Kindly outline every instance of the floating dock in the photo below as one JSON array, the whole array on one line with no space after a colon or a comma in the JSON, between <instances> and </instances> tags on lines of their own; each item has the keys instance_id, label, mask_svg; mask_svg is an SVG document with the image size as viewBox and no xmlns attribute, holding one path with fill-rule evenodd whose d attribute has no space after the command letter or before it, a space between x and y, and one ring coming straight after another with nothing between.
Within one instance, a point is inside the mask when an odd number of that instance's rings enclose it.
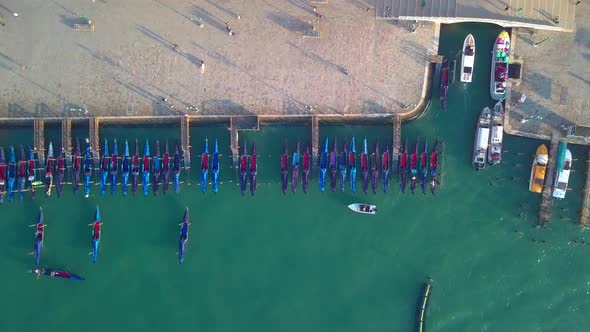
<instances>
[{"instance_id":1,"label":"floating dock","mask_svg":"<svg viewBox=\"0 0 590 332\"><path fill-rule=\"evenodd\" d=\"M189 117L185 115L186 116L181 116L180 120L181 132L181 148L184 161L184 165L187 175L187 179L189 178L190 168L191 163L190 146L190 121Z\"/></svg>"},{"instance_id":2,"label":"floating dock","mask_svg":"<svg viewBox=\"0 0 590 332\"><path fill-rule=\"evenodd\" d=\"M37 153L39 162L39 167L44 167L45 155L44 131L45 123L44 119L40 118L36 118L33 120L34 132L33 143L34 149Z\"/></svg>"},{"instance_id":3,"label":"floating dock","mask_svg":"<svg viewBox=\"0 0 590 332\"><path fill-rule=\"evenodd\" d=\"M549 222L552 215L552 202L553 204L552 193L554 178L553 180L554 174L557 154L558 142L558 137L556 134L552 134L550 149L548 157L548 163L546 172L544 188L543 187L541 202L539 212L538 226L543 226L547 222Z\"/></svg>"},{"instance_id":4,"label":"floating dock","mask_svg":"<svg viewBox=\"0 0 590 332\"><path fill-rule=\"evenodd\" d=\"M583 195L582 210L581 209L580 225L584 227L588 227L590 216L590 154L589 152L586 162L586 174L585 172L586 177Z\"/></svg>"},{"instance_id":5,"label":"floating dock","mask_svg":"<svg viewBox=\"0 0 590 332\"><path fill-rule=\"evenodd\" d=\"M94 161L94 169L98 169L100 165L100 158L99 135L99 126L100 122L98 117L94 117L89 119L89 137L88 135L89 141L90 149L92 153Z\"/></svg>"}]
</instances>

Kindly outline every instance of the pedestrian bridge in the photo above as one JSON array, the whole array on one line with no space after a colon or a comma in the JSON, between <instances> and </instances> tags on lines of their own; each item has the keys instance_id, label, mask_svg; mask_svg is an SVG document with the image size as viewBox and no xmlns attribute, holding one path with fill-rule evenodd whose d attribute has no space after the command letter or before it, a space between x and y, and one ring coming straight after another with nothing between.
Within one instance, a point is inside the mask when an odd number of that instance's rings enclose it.
<instances>
[{"instance_id":1,"label":"pedestrian bridge","mask_svg":"<svg viewBox=\"0 0 590 332\"><path fill-rule=\"evenodd\" d=\"M375 14L377 19L424 21L443 23L480 22L496 24L505 27L521 27L545 30L573 32L574 28L574 20L577 0L448 0L375 0Z\"/></svg>"}]
</instances>

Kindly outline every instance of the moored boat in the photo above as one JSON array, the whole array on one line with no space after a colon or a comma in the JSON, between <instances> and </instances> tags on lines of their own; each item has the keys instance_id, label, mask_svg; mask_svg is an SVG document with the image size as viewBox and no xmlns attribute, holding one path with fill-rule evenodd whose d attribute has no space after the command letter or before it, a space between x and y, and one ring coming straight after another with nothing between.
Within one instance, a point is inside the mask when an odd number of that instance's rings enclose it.
<instances>
[{"instance_id":1,"label":"moored boat","mask_svg":"<svg viewBox=\"0 0 590 332\"><path fill-rule=\"evenodd\" d=\"M292 163L292 168L291 187L293 193L295 193L296 192L299 180L300 154L300 142L298 141L296 148L293 154Z\"/></svg>"},{"instance_id":2,"label":"moored boat","mask_svg":"<svg viewBox=\"0 0 590 332\"><path fill-rule=\"evenodd\" d=\"M64 271L56 269L34 269L27 272L35 274L39 277L40 275L44 275L57 278L61 278L80 281L84 280L83 278L77 275Z\"/></svg>"},{"instance_id":3,"label":"moored boat","mask_svg":"<svg viewBox=\"0 0 590 332\"><path fill-rule=\"evenodd\" d=\"M19 194L19 198L21 201L24 195L25 187L27 176L26 172L27 168L27 163L23 146L21 144L20 148L20 152L17 170L17 183Z\"/></svg>"},{"instance_id":4,"label":"moored boat","mask_svg":"<svg viewBox=\"0 0 590 332\"><path fill-rule=\"evenodd\" d=\"M343 150L340 155L339 165L340 179L340 188L343 193L345 191L345 187L346 177L348 165L348 146L346 142L344 142L343 146Z\"/></svg>"},{"instance_id":5,"label":"moored boat","mask_svg":"<svg viewBox=\"0 0 590 332\"><path fill-rule=\"evenodd\" d=\"M31 190L32 197L36 196L35 195L35 188L34 184L36 181L36 163L35 161L33 148L29 147L29 152L27 164L27 180L29 181ZM1 189L0 192L2 191Z\"/></svg>"},{"instance_id":6,"label":"moored boat","mask_svg":"<svg viewBox=\"0 0 590 332\"><path fill-rule=\"evenodd\" d=\"M548 151L546 146L543 144L537 148L535 156L533 160L530 178L529 185L529 191L536 193L542 193L545 178L548 160Z\"/></svg>"},{"instance_id":7,"label":"moored boat","mask_svg":"<svg viewBox=\"0 0 590 332\"><path fill-rule=\"evenodd\" d=\"M100 217L100 213L98 205L96 208L94 221L90 225L92 228L92 259L93 263L96 263L98 256L100 244L101 236L101 229L102 223Z\"/></svg>"},{"instance_id":8,"label":"moored boat","mask_svg":"<svg viewBox=\"0 0 590 332\"><path fill-rule=\"evenodd\" d=\"M217 193L219 188L219 173L220 169L219 164L219 158L218 143L217 139L215 139L213 155L212 156L212 182L213 190L216 194Z\"/></svg>"},{"instance_id":9,"label":"moored boat","mask_svg":"<svg viewBox=\"0 0 590 332\"><path fill-rule=\"evenodd\" d=\"M253 142L251 150L250 163L249 173L250 179L250 189L251 195L254 195L256 191L257 185L257 163L256 144L254 143Z\"/></svg>"},{"instance_id":10,"label":"moored boat","mask_svg":"<svg viewBox=\"0 0 590 332\"><path fill-rule=\"evenodd\" d=\"M17 173L17 169L16 158L14 148L15 147L11 146L9 151L8 172L8 183L7 190L8 202L12 202L14 195L16 181Z\"/></svg>"},{"instance_id":11,"label":"moored boat","mask_svg":"<svg viewBox=\"0 0 590 332\"><path fill-rule=\"evenodd\" d=\"M36 230L35 231L34 253L35 257L35 264L38 265L40 261L43 245L44 237L44 228L45 226L44 221L44 217L43 212L41 206L39 209L38 220L36 225L34 225Z\"/></svg>"},{"instance_id":12,"label":"moored boat","mask_svg":"<svg viewBox=\"0 0 590 332\"><path fill-rule=\"evenodd\" d=\"M410 189L412 194L416 193L415 192L416 185L417 181L418 169L417 171L418 161L418 142L416 142L414 152L411 154L410 159Z\"/></svg>"},{"instance_id":13,"label":"moored boat","mask_svg":"<svg viewBox=\"0 0 590 332\"><path fill-rule=\"evenodd\" d=\"M131 167L131 179L132 193L134 196L137 191L139 180L140 167L139 146L138 141L136 138L135 145L135 152L132 158Z\"/></svg>"},{"instance_id":14,"label":"moored boat","mask_svg":"<svg viewBox=\"0 0 590 332\"><path fill-rule=\"evenodd\" d=\"M46 160L45 175L46 193L46 197L49 197L51 193L51 188L53 185L53 175L54 175L53 171L55 167L55 162L52 143L51 141L49 144L47 156Z\"/></svg>"},{"instance_id":15,"label":"moored boat","mask_svg":"<svg viewBox=\"0 0 590 332\"><path fill-rule=\"evenodd\" d=\"M131 162L129 148L128 140L126 138L125 142L124 153L122 161L122 170L121 174L122 178L122 192L123 196L126 196L128 190L129 178L131 170Z\"/></svg>"},{"instance_id":16,"label":"moored boat","mask_svg":"<svg viewBox=\"0 0 590 332\"><path fill-rule=\"evenodd\" d=\"M571 170L572 158L572 154L570 150L566 148L565 152L564 161L562 169L560 172L558 172L555 178L555 182L553 191L552 196L561 199L565 198L568 187L569 178Z\"/></svg>"},{"instance_id":17,"label":"moored boat","mask_svg":"<svg viewBox=\"0 0 590 332\"><path fill-rule=\"evenodd\" d=\"M179 263L182 264L184 260L184 256L186 247L186 243L188 239L190 221L189 223L189 212L188 207L186 207L183 218L182 222L180 224L180 229L181 227L180 234L179 242L178 255Z\"/></svg>"},{"instance_id":18,"label":"moored boat","mask_svg":"<svg viewBox=\"0 0 590 332\"><path fill-rule=\"evenodd\" d=\"M390 164L389 157L390 159L390 154L389 152L390 148L388 144L386 144L386 148L382 155L381 164L382 183L383 187L383 192L387 194L388 187Z\"/></svg>"},{"instance_id":19,"label":"moored boat","mask_svg":"<svg viewBox=\"0 0 590 332\"><path fill-rule=\"evenodd\" d=\"M285 141L283 154L281 156L281 185L283 194L286 194L287 190L288 182L288 147L286 142Z\"/></svg>"},{"instance_id":20,"label":"moored boat","mask_svg":"<svg viewBox=\"0 0 590 332\"><path fill-rule=\"evenodd\" d=\"M349 148L348 159L349 175L350 185L352 193L356 193L356 156L355 139L353 136Z\"/></svg>"},{"instance_id":21,"label":"moored boat","mask_svg":"<svg viewBox=\"0 0 590 332\"><path fill-rule=\"evenodd\" d=\"M166 194L168 190L169 185L170 167L171 162L170 161L169 146L168 141L166 138L165 146L165 150L164 154L162 158L162 189L164 194Z\"/></svg>"},{"instance_id":22,"label":"moored boat","mask_svg":"<svg viewBox=\"0 0 590 332\"><path fill-rule=\"evenodd\" d=\"M365 214L376 214L378 208L374 205L359 203L355 203L353 204L348 205L349 208L355 212Z\"/></svg>"},{"instance_id":23,"label":"moored boat","mask_svg":"<svg viewBox=\"0 0 590 332\"><path fill-rule=\"evenodd\" d=\"M377 142L375 146L375 152L372 154L371 159L371 185L373 193L375 194L377 193L377 189L379 177L379 154L380 156L379 149L379 143Z\"/></svg>"},{"instance_id":24,"label":"moored boat","mask_svg":"<svg viewBox=\"0 0 590 332\"><path fill-rule=\"evenodd\" d=\"M405 144L401 147L400 148L399 165L398 170L399 168L400 188L402 193L405 193L406 186L407 172L408 164L407 157L408 143L408 139L406 138Z\"/></svg>"},{"instance_id":25,"label":"moored boat","mask_svg":"<svg viewBox=\"0 0 590 332\"><path fill-rule=\"evenodd\" d=\"M147 197L149 193L150 177L150 171L151 173L150 164L150 151L149 142L146 138L146 140L144 148L144 152L142 166L142 179L143 193L145 197Z\"/></svg>"},{"instance_id":26,"label":"moored boat","mask_svg":"<svg viewBox=\"0 0 590 332\"><path fill-rule=\"evenodd\" d=\"M153 191L154 195L157 195L158 191L159 191L160 179L162 168L162 164L160 156L160 145L159 140L156 140L155 150L155 154L152 156L152 160L153 168L152 166L153 174Z\"/></svg>"},{"instance_id":27,"label":"moored boat","mask_svg":"<svg viewBox=\"0 0 590 332\"><path fill-rule=\"evenodd\" d=\"M111 195L114 195L116 191L116 187L117 183L119 165L118 162L118 147L116 139L114 139L113 152L110 159L109 169L110 177L110 189Z\"/></svg>"},{"instance_id":28,"label":"moored boat","mask_svg":"<svg viewBox=\"0 0 590 332\"><path fill-rule=\"evenodd\" d=\"M488 152L488 147L490 130L491 120L491 112L489 107L485 107L482 111L479 117L476 129L474 142L472 163L474 168L477 170L484 169L486 165L486 161Z\"/></svg>"},{"instance_id":29,"label":"moored boat","mask_svg":"<svg viewBox=\"0 0 590 332\"><path fill-rule=\"evenodd\" d=\"M57 166L56 187L56 191L57 197L60 197L63 189L63 185L65 174L66 166L67 168L66 162L65 151L63 147L60 147L58 151L59 151L59 153L57 161Z\"/></svg>"},{"instance_id":30,"label":"moored boat","mask_svg":"<svg viewBox=\"0 0 590 332\"><path fill-rule=\"evenodd\" d=\"M327 175L328 161L328 137L326 137L325 141L324 148L320 156L319 167L319 183L320 191L323 192L325 191L325 187Z\"/></svg>"},{"instance_id":31,"label":"moored boat","mask_svg":"<svg viewBox=\"0 0 590 332\"><path fill-rule=\"evenodd\" d=\"M240 190L242 195L244 195L247 189L248 167L247 145L244 141L243 152L240 158Z\"/></svg>"},{"instance_id":32,"label":"moored boat","mask_svg":"<svg viewBox=\"0 0 590 332\"><path fill-rule=\"evenodd\" d=\"M488 163L493 165L494 164L499 164L502 159L502 148L503 134L504 112L502 102L497 102L492 112L491 119L491 125L490 140L488 152Z\"/></svg>"},{"instance_id":33,"label":"moored boat","mask_svg":"<svg viewBox=\"0 0 590 332\"><path fill-rule=\"evenodd\" d=\"M468 34L465 39L463 46L462 58L461 67L462 65L461 78L461 82L469 83L472 82L472 77L474 68L475 50L475 40L472 34Z\"/></svg>"},{"instance_id":34,"label":"moored boat","mask_svg":"<svg viewBox=\"0 0 590 332\"><path fill-rule=\"evenodd\" d=\"M430 158L430 190L432 194L435 194L436 187L438 182L437 178L438 172L438 140L435 140L435 141L432 152Z\"/></svg>"},{"instance_id":35,"label":"moored boat","mask_svg":"<svg viewBox=\"0 0 590 332\"><path fill-rule=\"evenodd\" d=\"M203 152L201 158L200 178L201 186L201 192L204 193L206 192L207 182L208 182L209 164L209 156L208 139L205 139L205 142Z\"/></svg>"},{"instance_id":36,"label":"moored boat","mask_svg":"<svg viewBox=\"0 0 590 332\"><path fill-rule=\"evenodd\" d=\"M444 58L442 64L441 70L440 89L440 98L441 106L443 111L446 111L447 105L447 100L449 81L449 62L448 58Z\"/></svg>"},{"instance_id":37,"label":"moored boat","mask_svg":"<svg viewBox=\"0 0 590 332\"><path fill-rule=\"evenodd\" d=\"M309 180L310 169L311 163L309 150L309 146L307 144L306 149L306 150L303 155L303 162L302 183L302 189L304 193L307 193L307 189Z\"/></svg>"},{"instance_id":38,"label":"moored boat","mask_svg":"<svg viewBox=\"0 0 590 332\"><path fill-rule=\"evenodd\" d=\"M100 174L100 195L103 196L106 194L107 179L108 179L109 174L110 158L107 139L105 139L104 142L104 148L103 155L101 159Z\"/></svg>"},{"instance_id":39,"label":"moored boat","mask_svg":"<svg viewBox=\"0 0 590 332\"><path fill-rule=\"evenodd\" d=\"M331 152L330 153L330 159L329 163L330 171L330 186L333 193L336 189L337 185L338 171L338 158L337 145L337 141L336 136L334 139L333 148Z\"/></svg>"},{"instance_id":40,"label":"moored boat","mask_svg":"<svg viewBox=\"0 0 590 332\"><path fill-rule=\"evenodd\" d=\"M510 48L510 38L508 32L502 31L495 40L492 53L491 72L491 79L490 90L492 99L500 101L506 98L507 83L509 66Z\"/></svg>"},{"instance_id":41,"label":"moored boat","mask_svg":"<svg viewBox=\"0 0 590 332\"><path fill-rule=\"evenodd\" d=\"M181 160L178 143L176 143L175 146L175 153L173 159L173 189L176 194L178 194L180 189L180 178Z\"/></svg>"},{"instance_id":42,"label":"moored boat","mask_svg":"<svg viewBox=\"0 0 590 332\"><path fill-rule=\"evenodd\" d=\"M74 193L77 193L79 187L80 173L82 166L82 159L79 140L78 137L76 140L76 144L73 157L72 158L72 186Z\"/></svg>"},{"instance_id":43,"label":"moored boat","mask_svg":"<svg viewBox=\"0 0 590 332\"><path fill-rule=\"evenodd\" d=\"M426 194L426 189L428 173L428 146L427 139L425 139L422 152L420 156L420 160L419 167L420 165L421 183L421 189L423 194Z\"/></svg>"},{"instance_id":44,"label":"moored boat","mask_svg":"<svg viewBox=\"0 0 590 332\"><path fill-rule=\"evenodd\" d=\"M362 189L365 194L367 193L369 180L369 172L368 153L367 142L366 137L363 141L363 151L361 154L361 175Z\"/></svg>"},{"instance_id":45,"label":"moored boat","mask_svg":"<svg viewBox=\"0 0 590 332\"><path fill-rule=\"evenodd\" d=\"M6 163L4 150L3 147L0 147L0 204L4 203L4 199L6 194L6 188L7 180L6 182L7 167Z\"/></svg>"},{"instance_id":46,"label":"moored boat","mask_svg":"<svg viewBox=\"0 0 590 332\"><path fill-rule=\"evenodd\" d=\"M93 167L92 162L92 156L91 156L89 140L87 137L85 140L85 148L84 171L84 187L85 197L88 198L90 193L91 185L91 180Z\"/></svg>"}]
</instances>

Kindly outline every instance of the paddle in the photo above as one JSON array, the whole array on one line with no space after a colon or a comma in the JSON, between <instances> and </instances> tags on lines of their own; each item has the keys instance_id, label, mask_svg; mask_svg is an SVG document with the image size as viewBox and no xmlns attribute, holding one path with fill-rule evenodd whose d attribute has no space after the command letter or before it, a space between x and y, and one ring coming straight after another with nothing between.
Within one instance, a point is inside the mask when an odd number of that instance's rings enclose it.
<instances>
[{"instance_id":1,"label":"paddle","mask_svg":"<svg viewBox=\"0 0 590 332\"><path fill-rule=\"evenodd\" d=\"M39 224L32 224L27 227L35 227ZM43 228L47 226L47 224L43 224Z\"/></svg>"}]
</instances>

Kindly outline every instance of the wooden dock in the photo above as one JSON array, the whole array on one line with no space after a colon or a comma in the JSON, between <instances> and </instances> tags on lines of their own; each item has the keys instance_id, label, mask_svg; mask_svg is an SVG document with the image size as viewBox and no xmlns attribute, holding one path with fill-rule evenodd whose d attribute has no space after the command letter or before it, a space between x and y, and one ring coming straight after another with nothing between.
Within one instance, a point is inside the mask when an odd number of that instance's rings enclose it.
<instances>
[{"instance_id":1,"label":"wooden dock","mask_svg":"<svg viewBox=\"0 0 590 332\"><path fill-rule=\"evenodd\" d=\"M67 166L70 167L72 159L72 148L71 144L72 140L71 135L71 125L72 123L70 118L64 118L61 122L61 145L65 153L66 161Z\"/></svg>"},{"instance_id":2,"label":"wooden dock","mask_svg":"<svg viewBox=\"0 0 590 332\"><path fill-rule=\"evenodd\" d=\"M590 154L589 152L586 162L586 167L587 169L585 174L586 178L585 185L583 193L583 198L581 214L580 221L580 225L584 227L588 227L590 216Z\"/></svg>"},{"instance_id":3,"label":"wooden dock","mask_svg":"<svg viewBox=\"0 0 590 332\"><path fill-rule=\"evenodd\" d=\"M230 146L232 154L232 159L234 167L238 167L239 155L239 137L238 126L236 122L233 117L231 118L230 119L230 140L231 138Z\"/></svg>"},{"instance_id":4,"label":"wooden dock","mask_svg":"<svg viewBox=\"0 0 590 332\"><path fill-rule=\"evenodd\" d=\"M190 120L188 116L184 116L180 118L181 126L181 147L184 160L184 166L188 176L190 172L191 159L190 150Z\"/></svg>"},{"instance_id":5,"label":"wooden dock","mask_svg":"<svg viewBox=\"0 0 590 332\"><path fill-rule=\"evenodd\" d=\"M94 164L95 169L99 168L100 160L99 134L99 126L100 122L98 117L94 117L89 119L89 142L91 153L93 154Z\"/></svg>"},{"instance_id":6,"label":"wooden dock","mask_svg":"<svg viewBox=\"0 0 590 332\"><path fill-rule=\"evenodd\" d=\"M554 178L553 180L554 175L556 160L558 144L558 137L556 134L552 134L551 144L548 158L548 162L545 179L545 183L543 188L541 202L539 211L539 215L538 226L543 226L547 222L549 222L552 215L552 202L553 204L552 193Z\"/></svg>"},{"instance_id":7,"label":"wooden dock","mask_svg":"<svg viewBox=\"0 0 590 332\"><path fill-rule=\"evenodd\" d=\"M312 164L313 166L317 165L318 160L319 142L319 120L317 116L312 116Z\"/></svg>"},{"instance_id":8,"label":"wooden dock","mask_svg":"<svg viewBox=\"0 0 590 332\"><path fill-rule=\"evenodd\" d=\"M37 153L40 167L44 167L45 156L44 133L44 129L45 123L44 119L39 118L35 118L33 122L34 128L34 136L33 141L34 149Z\"/></svg>"},{"instance_id":9,"label":"wooden dock","mask_svg":"<svg viewBox=\"0 0 590 332\"><path fill-rule=\"evenodd\" d=\"M393 141L391 159L391 165L395 171L398 167L399 152L401 147L401 118L399 115L395 115L393 119Z\"/></svg>"}]
</instances>

